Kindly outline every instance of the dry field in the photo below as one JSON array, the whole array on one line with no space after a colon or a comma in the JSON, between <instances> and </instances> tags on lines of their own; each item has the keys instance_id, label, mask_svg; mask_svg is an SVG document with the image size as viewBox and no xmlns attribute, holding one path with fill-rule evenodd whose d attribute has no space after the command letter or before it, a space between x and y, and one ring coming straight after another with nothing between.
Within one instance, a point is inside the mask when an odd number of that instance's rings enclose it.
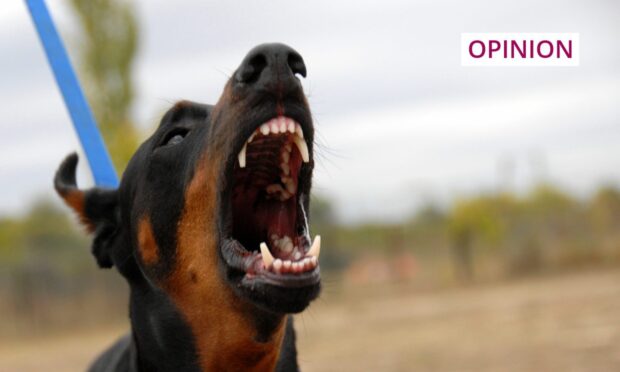
<instances>
[{"instance_id":1,"label":"dry field","mask_svg":"<svg viewBox=\"0 0 620 372\"><path fill-rule=\"evenodd\" d=\"M304 371L583 371L620 371L620 271L602 271L456 289L419 293L404 287L374 287L365 289L337 290L328 286L323 297L296 321L299 339L300 361ZM93 357L123 331L118 325L99 332L93 331L14 343L0 343L0 371L82 371Z\"/></svg>"}]
</instances>

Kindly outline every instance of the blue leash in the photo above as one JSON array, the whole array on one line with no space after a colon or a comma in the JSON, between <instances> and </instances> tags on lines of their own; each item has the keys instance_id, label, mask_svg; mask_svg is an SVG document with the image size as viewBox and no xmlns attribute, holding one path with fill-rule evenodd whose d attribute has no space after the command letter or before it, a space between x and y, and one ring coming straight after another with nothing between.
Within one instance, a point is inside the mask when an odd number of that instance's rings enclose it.
<instances>
[{"instance_id":1,"label":"blue leash","mask_svg":"<svg viewBox=\"0 0 620 372\"><path fill-rule=\"evenodd\" d=\"M64 101L89 163L95 182L98 186L111 187L118 187L118 179L94 118L82 91L65 49L45 4L44 0L25 0L42 44L45 50L48 61L53 71L55 79L62 94Z\"/></svg>"}]
</instances>

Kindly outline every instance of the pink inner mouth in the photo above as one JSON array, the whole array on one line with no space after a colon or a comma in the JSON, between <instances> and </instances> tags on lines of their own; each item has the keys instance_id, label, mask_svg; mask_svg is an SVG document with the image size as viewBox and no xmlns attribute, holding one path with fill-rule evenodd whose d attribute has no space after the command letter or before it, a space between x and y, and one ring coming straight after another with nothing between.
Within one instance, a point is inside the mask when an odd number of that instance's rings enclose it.
<instances>
[{"instance_id":1,"label":"pink inner mouth","mask_svg":"<svg viewBox=\"0 0 620 372\"><path fill-rule=\"evenodd\" d=\"M233 238L239 241L247 250L258 252L262 243L266 244L274 262L262 263L264 268L279 274L286 273L295 274L313 270L317 265L317 259L305 256L310 244L305 231L305 217L298 222L299 206L297 191L300 171L303 160L301 152L295 143L296 132L287 130L278 131L280 123L294 123L290 118L278 117L265 124L270 127L277 124L277 132L257 129L250 139L245 152L245 166L241 167L238 162L234 168L232 196Z\"/></svg>"}]
</instances>

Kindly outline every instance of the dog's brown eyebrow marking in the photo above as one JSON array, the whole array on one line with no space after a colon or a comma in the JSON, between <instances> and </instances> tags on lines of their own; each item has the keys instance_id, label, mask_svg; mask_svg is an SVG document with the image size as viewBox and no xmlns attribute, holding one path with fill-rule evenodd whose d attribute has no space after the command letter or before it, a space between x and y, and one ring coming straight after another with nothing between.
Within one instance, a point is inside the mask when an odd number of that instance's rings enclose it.
<instances>
[{"instance_id":1,"label":"dog's brown eyebrow marking","mask_svg":"<svg viewBox=\"0 0 620 372\"><path fill-rule=\"evenodd\" d=\"M147 214L140 219L138 226L138 248L142 260L146 265L151 266L157 264L159 261L159 249L155 240L155 239L150 221Z\"/></svg>"},{"instance_id":2,"label":"dog's brown eyebrow marking","mask_svg":"<svg viewBox=\"0 0 620 372\"><path fill-rule=\"evenodd\" d=\"M186 100L182 100L177 102L176 102L173 107L173 111L177 111L181 110L185 108L189 108L193 105L191 101Z\"/></svg>"}]
</instances>

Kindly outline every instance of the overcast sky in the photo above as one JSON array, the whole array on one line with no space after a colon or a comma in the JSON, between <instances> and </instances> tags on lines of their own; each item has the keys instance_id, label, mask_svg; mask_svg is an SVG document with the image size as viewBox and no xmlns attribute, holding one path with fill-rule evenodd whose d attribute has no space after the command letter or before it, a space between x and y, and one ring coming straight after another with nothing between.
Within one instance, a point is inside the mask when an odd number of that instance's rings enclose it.
<instances>
[{"instance_id":1,"label":"overcast sky","mask_svg":"<svg viewBox=\"0 0 620 372\"><path fill-rule=\"evenodd\" d=\"M620 1L457 1L250 1L152 1L136 1L142 42L135 67L137 94L134 116L147 135L164 110L179 98L214 104L227 78L252 46L265 42L280 41L295 47L304 57L309 73L304 85L312 107L319 139L319 163L315 173L315 192L330 197L345 221L398 219L427 201L445 204L459 196L506 187L523 192L541 179L552 181L576 195L586 196L602 184L620 184ZM0 175L0 214L22 212L37 195L51 194L53 173L65 154L80 147L22 0L5 2L0 9ZM460 32L580 32L580 67L460 67ZM66 0L47 1L71 53L75 54L76 27ZM80 169L81 184L91 184L87 168Z\"/></svg>"}]
</instances>

